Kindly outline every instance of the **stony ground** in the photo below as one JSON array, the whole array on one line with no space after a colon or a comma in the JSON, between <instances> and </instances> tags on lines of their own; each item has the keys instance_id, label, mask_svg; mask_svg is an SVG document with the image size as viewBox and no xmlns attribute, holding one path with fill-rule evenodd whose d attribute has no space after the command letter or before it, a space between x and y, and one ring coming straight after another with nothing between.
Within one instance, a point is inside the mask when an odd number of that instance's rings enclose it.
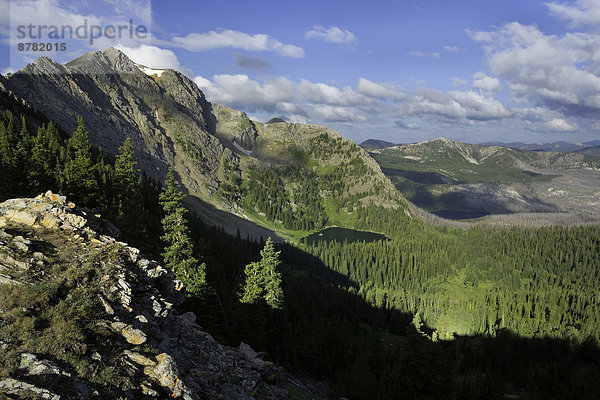
<instances>
[{"instance_id":1,"label":"stony ground","mask_svg":"<svg viewBox=\"0 0 600 400\"><path fill-rule=\"evenodd\" d=\"M310 395L299 382L281 368L261 358L246 343L234 348L221 345L197 325L193 313L177 315L172 307L184 301L184 289L171 273L133 248L113 237L118 231L109 223L51 193L34 199L13 199L0 204L0 379L0 398L86 399L99 398L135 398L146 399L169 398L196 399L285 399L290 397L288 388Z\"/></svg>"}]
</instances>

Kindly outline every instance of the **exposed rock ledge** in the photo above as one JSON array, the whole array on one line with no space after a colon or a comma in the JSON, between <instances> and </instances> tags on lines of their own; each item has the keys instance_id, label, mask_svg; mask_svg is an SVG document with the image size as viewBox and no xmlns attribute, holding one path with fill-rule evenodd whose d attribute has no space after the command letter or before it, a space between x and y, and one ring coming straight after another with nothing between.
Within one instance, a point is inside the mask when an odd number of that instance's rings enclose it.
<instances>
[{"instance_id":1,"label":"exposed rock ledge","mask_svg":"<svg viewBox=\"0 0 600 400\"><path fill-rule=\"evenodd\" d=\"M119 231L111 224L88 210L78 208L63 197L48 192L33 199L11 199L0 204L0 285L33 285L47 278L53 263L65 254L71 255L70 266L94 262L94 268L111 271L100 278L97 300L99 311L95 324L113 333L115 339L105 347L81 342L81 356L98 368L117 357L125 376L121 375L117 390L123 398L155 399L162 398L203 399L285 399L289 397L288 387L295 386L301 391L302 385L284 370L261 358L246 344L242 343L238 349L221 345L195 323L195 316L192 312L177 316L172 307L184 301L183 286L175 280L171 272L145 257L136 249L116 240ZM98 383L78 374L71 366L53 360L49 355L28 353L20 344L0 341L1 351L16 351L21 359L17 372L0 380L0 394L12 398L38 398L56 400L72 398L85 399L100 398ZM144 346L156 350L150 353L139 350ZM0 323L4 312L0 303Z\"/></svg>"}]
</instances>

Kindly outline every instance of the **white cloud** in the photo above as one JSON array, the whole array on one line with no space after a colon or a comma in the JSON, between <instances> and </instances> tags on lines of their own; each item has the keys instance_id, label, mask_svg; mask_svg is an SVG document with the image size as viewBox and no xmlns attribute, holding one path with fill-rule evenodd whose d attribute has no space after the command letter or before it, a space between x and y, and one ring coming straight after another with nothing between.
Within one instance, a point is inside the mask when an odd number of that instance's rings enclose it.
<instances>
[{"instance_id":1,"label":"white cloud","mask_svg":"<svg viewBox=\"0 0 600 400\"><path fill-rule=\"evenodd\" d=\"M452 86L457 87L462 86L466 86L470 83L469 82L467 79L464 79L457 77L453 77L452 80Z\"/></svg>"},{"instance_id":2,"label":"white cloud","mask_svg":"<svg viewBox=\"0 0 600 400\"><path fill-rule=\"evenodd\" d=\"M16 1L0 0L0 7L3 11L0 16L0 33L4 38L4 42L8 43L10 36L14 36L18 33L16 27L22 25L26 27L30 25L34 26L32 33L32 40L38 38L38 31L34 28L45 25L67 26L76 27L83 25L86 20L88 25L102 25L106 20L100 17L93 15L85 15L74 12L62 7L57 0L24 0ZM41 34L47 34L47 29ZM28 36L29 30L25 30Z\"/></svg>"},{"instance_id":3,"label":"white cloud","mask_svg":"<svg viewBox=\"0 0 600 400\"><path fill-rule=\"evenodd\" d=\"M572 26L589 26L597 29L600 25L600 0L577 0L572 4L563 4L555 2L545 3L551 13L560 18L570 21Z\"/></svg>"},{"instance_id":4,"label":"white cloud","mask_svg":"<svg viewBox=\"0 0 600 400\"><path fill-rule=\"evenodd\" d=\"M181 65L177 57L173 51L153 46L145 45L145 44L138 47L130 47L119 45L115 47L124 53L133 61L137 63L151 68L166 69L173 69L188 74L192 72Z\"/></svg>"},{"instance_id":5,"label":"white cloud","mask_svg":"<svg viewBox=\"0 0 600 400\"><path fill-rule=\"evenodd\" d=\"M277 115L283 115L301 117L308 121L342 122L351 121L366 121L368 115L375 114L378 107L377 100L364 95L349 86L341 88L323 83L316 83L303 79L298 82L284 77L279 77L261 82L251 79L247 74L219 74L209 79L199 76L193 79L210 101L251 112L263 111Z\"/></svg>"},{"instance_id":6,"label":"white cloud","mask_svg":"<svg viewBox=\"0 0 600 400\"><path fill-rule=\"evenodd\" d=\"M449 119L453 119L469 121L486 121L500 119L509 117L513 114L503 104L491 96L472 91L451 91L445 92L437 90L423 88L418 90L410 100L399 108L400 113L404 115L436 115Z\"/></svg>"},{"instance_id":7,"label":"white cloud","mask_svg":"<svg viewBox=\"0 0 600 400\"><path fill-rule=\"evenodd\" d=\"M368 115L362 112L357 112L357 110L352 108L346 107L327 105L305 105L298 108L306 115L313 119L329 122L364 122L368 120Z\"/></svg>"},{"instance_id":8,"label":"white cloud","mask_svg":"<svg viewBox=\"0 0 600 400\"><path fill-rule=\"evenodd\" d=\"M443 46L443 50L447 52L455 53L462 52L466 52L467 50L468 49L457 47L459 46L451 46L445 45L447 46Z\"/></svg>"},{"instance_id":9,"label":"white cloud","mask_svg":"<svg viewBox=\"0 0 600 400\"><path fill-rule=\"evenodd\" d=\"M359 78L357 87L357 91L362 94L370 97L379 98L385 99L386 98L394 100L401 100L406 98L406 95L397 88L395 84L391 83L376 83L364 78Z\"/></svg>"},{"instance_id":10,"label":"white cloud","mask_svg":"<svg viewBox=\"0 0 600 400\"><path fill-rule=\"evenodd\" d=\"M293 100L294 96L294 83L286 78L281 77L262 84L259 82L251 79L245 74L222 74L218 75L214 75L211 80L198 76L194 80L197 85L203 90L209 100L232 107L252 111L263 109L269 112L274 112L278 110L278 104L282 102L289 102Z\"/></svg>"},{"instance_id":11,"label":"white cloud","mask_svg":"<svg viewBox=\"0 0 600 400\"><path fill-rule=\"evenodd\" d=\"M253 35L238 31L230 30L213 31L215 30L204 33L191 33L184 37L173 37L170 41L162 43L182 48L190 51L199 52L222 48L230 48L241 49L249 51L271 51L285 57L300 58L304 57L304 50L300 47L289 44L285 44L265 34L255 34Z\"/></svg>"},{"instance_id":12,"label":"white cloud","mask_svg":"<svg viewBox=\"0 0 600 400\"><path fill-rule=\"evenodd\" d=\"M314 26L312 29L306 32L305 37L307 39L319 39L331 43L344 44L349 45L357 43L357 39L353 33L347 30L344 30L336 26L331 26L327 28L323 26Z\"/></svg>"},{"instance_id":13,"label":"white cloud","mask_svg":"<svg viewBox=\"0 0 600 400\"><path fill-rule=\"evenodd\" d=\"M418 125L414 123L410 123L403 120L397 120L393 122L395 123L395 125L403 129L409 129L413 130L421 128Z\"/></svg>"},{"instance_id":14,"label":"white cloud","mask_svg":"<svg viewBox=\"0 0 600 400\"><path fill-rule=\"evenodd\" d=\"M435 52L430 52L428 53L416 50L413 50L409 52L408 55L418 57L431 57L437 59L441 58L440 57L439 53Z\"/></svg>"},{"instance_id":15,"label":"white cloud","mask_svg":"<svg viewBox=\"0 0 600 400\"><path fill-rule=\"evenodd\" d=\"M502 86L500 82L497 78L489 76L483 72L478 72L473 75L473 80L472 87L475 89L479 89L485 91L492 92L500 90Z\"/></svg>"},{"instance_id":16,"label":"white cloud","mask_svg":"<svg viewBox=\"0 0 600 400\"><path fill-rule=\"evenodd\" d=\"M546 123L546 127L550 130L560 132L571 132L576 130L576 127L570 124L566 121L564 119L558 118L554 118Z\"/></svg>"},{"instance_id":17,"label":"white cloud","mask_svg":"<svg viewBox=\"0 0 600 400\"><path fill-rule=\"evenodd\" d=\"M299 115L293 114L289 116L288 119L290 123L306 124L308 123L308 119L307 121L306 117Z\"/></svg>"},{"instance_id":18,"label":"white cloud","mask_svg":"<svg viewBox=\"0 0 600 400\"><path fill-rule=\"evenodd\" d=\"M579 112L583 109L600 110L600 36L588 33L568 33L561 35L546 35L534 26L527 26L514 22L489 32L470 32L471 38L485 44L487 55L487 61L493 73L504 79L516 98L525 99L537 105L542 105L565 112Z\"/></svg>"},{"instance_id":19,"label":"white cloud","mask_svg":"<svg viewBox=\"0 0 600 400\"><path fill-rule=\"evenodd\" d=\"M396 125L406 129L416 129L420 127L411 121L411 116L426 117L430 120L447 121L469 124L475 121L489 121L512 117L513 113L492 96L492 91L452 91L446 92L423 88L411 93L402 91L390 83L377 83L361 77L355 87L340 87L324 83L317 83L306 80L295 81L282 77L261 81L254 80L245 74L220 74L208 79L199 75L193 80L204 91L208 100L252 113L264 112L289 118L293 115L299 121L309 121L317 123L330 122L379 122L386 118L397 121Z\"/></svg>"}]
</instances>

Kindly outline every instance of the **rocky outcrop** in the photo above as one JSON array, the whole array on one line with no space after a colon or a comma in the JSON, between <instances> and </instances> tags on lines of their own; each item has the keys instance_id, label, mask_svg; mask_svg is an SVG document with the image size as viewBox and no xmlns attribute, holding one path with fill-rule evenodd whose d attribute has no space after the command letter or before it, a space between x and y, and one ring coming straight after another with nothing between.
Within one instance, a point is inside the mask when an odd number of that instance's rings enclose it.
<instances>
[{"instance_id":1,"label":"rocky outcrop","mask_svg":"<svg viewBox=\"0 0 600 400\"><path fill-rule=\"evenodd\" d=\"M83 287L97 309L93 321L87 321L86 326L92 325L103 334L102 338L91 336L67 350L80 357L77 362L67 362L59 356L29 351L25 341L17 338L1 343L3 352L12 352L18 364L10 375L0 379L0 395L58 400L71 398L86 399L101 398L109 393L127 398L153 399L164 398L197 399L286 399L289 395L286 387L298 382L281 368L263 359L246 343L234 348L221 345L197 325L193 312L177 315L173 307L184 302L184 289L171 273L133 248L109 235L117 232L112 224L49 192L34 199L13 199L0 203L0 284L16 288L37 287L45 282L63 282L74 275L84 280L66 286L57 293L57 302L75 295ZM104 367L112 366L120 373L105 384L95 374ZM0 321L5 325L13 321L3 313L13 312L0 305ZM54 279L54 275L66 270L67 278ZM34 316L39 312L33 309L22 311ZM89 368L76 368L72 365L89 365ZM73 298L66 304L77 303ZM89 283L89 276L97 276Z\"/></svg>"}]
</instances>

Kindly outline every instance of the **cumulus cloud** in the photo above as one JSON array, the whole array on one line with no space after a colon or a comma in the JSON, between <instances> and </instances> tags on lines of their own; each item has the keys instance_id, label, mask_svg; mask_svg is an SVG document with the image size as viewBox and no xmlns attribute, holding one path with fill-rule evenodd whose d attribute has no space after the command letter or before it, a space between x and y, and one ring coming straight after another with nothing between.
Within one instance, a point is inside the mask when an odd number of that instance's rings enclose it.
<instances>
[{"instance_id":1,"label":"cumulus cloud","mask_svg":"<svg viewBox=\"0 0 600 400\"><path fill-rule=\"evenodd\" d=\"M401 100L406 98L406 95L398 89L396 85L392 83L376 83L364 78L359 78L357 87L357 91L362 94L370 97L397 100Z\"/></svg>"},{"instance_id":2,"label":"cumulus cloud","mask_svg":"<svg viewBox=\"0 0 600 400\"><path fill-rule=\"evenodd\" d=\"M222 104L251 111L262 110L273 112L279 111L277 105L282 102L288 102L292 100L294 95L294 86L292 82L286 78L281 77L262 84L257 81L251 79L245 74L221 74L212 76L212 81L200 76L194 77L194 82L204 91L209 100Z\"/></svg>"},{"instance_id":3,"label":"cumulus cloud","mask_svg":"<svg viewBox=\"0 0 600 400\"><path fill-rule=\"evenodd\" d=\"M452 80L452 86L456 87L463 86L467 86L469 83L470 82L466 79L461 78L457 77L453 77Z\"/></svg>"},{"instance_id":4,"label":"cumulus cloud","mask_svg":"<svg viewBox=\"0 0 600 400\"><path fill-rule=\"evenodd\" d=\"M57 0L47 0L43 1L35 0L26 0L16 1L0 0L0 6L3 11L0 17L0 32L5 36L10 36L10 26L26 25L27 26L31 24L35 26L50 25L50 24L60 26L64 25L73 26L81 26L87 18L88 25L101 25L106 21L104 18L89 14L87 15L78 13L61 6ZM15 34L16 30L11 33Z\"/></svg>"},{"instance_id":5,"label":"cumulus cloud","mask_svg":"<svg viewBox=\"0 0 600 400\"><path fill-rule=\"evenodd\" d=\"M437 59L441 58L440 57L439 53L435 52L430 52L428 53L416 50L413 50L409 52L408 55L418 57L431 57Z\"/></svg>"},{"instance_id":6,"label":"cumulus cloud","mask_svg":"<svg viewBox=\"0 0 600 400\"><path fill-rule=\"evenodd\" d=\"M292 123L307 124L308 122L308 120L304 116L293 114L288 117L289 122Z\"/></svg>"},{"instance_id":7,"label":"cumulus cloud","mask_svg":"<svg viewBox=\"0 0 600 400\"><path fill-rule=\"evenodd\" d=\"M412 130L421 128L416 124L414 123L410 123L403 120L398 120L394 121L395 125L403 129L410 129Z\"/></svg>"},{"instance_id":8,"label":"cumulus cloud","mask_svg":"<svg viewBox=\"0 0 600 400\"><path fill-rule=\"evenodd\" d=\"M259 57L247 56L237 53L234 55L235 63L237 67L246 69L255 70L259 70L269 68L270 64Z\"/></svg>"},{"instance_id":9,"label":"cumulus cloud","mask_svg":"<svg viewBox=\"0 0 600 400\"><path fill-rule=\"evenodd\" d=\"M285 77L280 77L262 81L251 79L247 74L218 74L209 79L198 75L194 80L210 101L251 112L265 111L271 114L286 115L289 119L294 114L296 119L300 117L307 121L342 122L355 121L366 121L369 115L375 115L384 105L377 102L384 100L371 98L350 87L340 87L318 82L312 82L305 79L298 81L293 81Z\"/></svg>"},{"instance_id":10,"label":"cumulus cloud","mask_svg":"<svg viewBox=\"0 0 600 400\"><path fill-rule=\"evenodd\" d=\"M570 22L572 26L589 26L597 29L600 24L600 0L578 0L571 4L563 4L555 2L547 3L546 4L552 14L562 19L564 19Z\"/></svg>"},{"instance_id":11,"label":"cumulus cloud","mask_svg":"<svg viewBox=\"0 0 600 400\"><path fill-rule=\"evenodd\" d=\"M119 45L114 47L118 49L124 53L133 61L137 63L151 68L168 69L172 69L177 70L186 74L190 74L192 72L181 65L177 57L174 52L170 50L144 44L138 47L131 47Z\"/></svg>"},{"instance_id":12,"label":"cumulus cloud","mask_svg":"<svg viewBox=\"0 0 600 400\"><path fill-rule=\"evenodd\" d=\"M576 130L576 127L570 124L566 121L564 119L558 118L554 118L546 123L546 127L550 130L552 131L563 132L571 132Z\"/></svg>"},{"instance_id":13,"label":"cumulus cloud","mask_svg":"<svg viewBox=\"0 0 600 400\"><path fill-rule=\"evenodd\" d=\"M596 113L600 106L600 36L589 33L568 33L561 35L546 35L534 26L528 26L513 22L489 32L468 32L473 39L485 44L487 55L487 61L493 73L504 79L517 99L521 98L536 105L546 106L567 113Z\"/></svg>"},{"instance_id":14,"label":"cumulus cloud","mask_svg":"<svg viewBox=\"0 0 600 400\"><path fill-rule=\"evenodd\" d=\"M238 31L225 29L218 31L213 30L205 33L191 33L183 37L175 36L168 43L173 46L183 48L190 51L199 52L222 48L232 48L258 52L265 51L271 51L285 57L298 58L304 57L304 50L300 47L289 44L285 44L265 34L250 34Z\"/></svg>"},{"instance_id":15,"label":"cumulus cloud","mask_svg":"<svg viewBox=\"0 0 600 400\"><path fill-rule=\"evenodd\" d=\"M400 111L406 115L435 115L450 119L460 119L470 121L488 121L510 117L513 114L502 103L491 96L473 91L452 91L444 92L439 90L422 88L417 91L410 101L400 107Z\"/></svg>"},{"instance_id":16,"label":"cumulus cloud","mask_svg":"<svg viewBox=\"0 0 600 400\"><path fill-rule=\"evenodd\" d=\"M260 81L252 79L247 74L219 74L209 78L197 76L194 80L210 101L253 113L264 112L273 115L283 115L292 120L318 122L378 122L386 118L393 119L398 127L405 129L416 129L420 127L411 121L411 117L425 117L429 120L447 121L451 120L457 123L471 123L475 121L489 121L512 117L514 113L492 96L492 91L481 90L453 91L447 92L424 88L409 92L402 91L394 84L383 82L374 82L364 78L358 80L356 87L340 87L329 84L305 80L295 81L285 77L281 77Z\"/></svg>"},{"instance_id":17,"label":"cumulus cloud","mask_svg":"<svg viewBox=\"0 0 600 400\"><path fill-rule=\"evenodd\" d=\"M344 44L349 45L357 43L357 39L353 33L347 30L342 29L336 26L331 26L327 28L323 26L314 26L312 29L306 32L305 37L307 39L319 39L324 41L330 43Z\"/></svg>"},{"instance_id":18,"label":"cumulus cloud","mask_svg":"<svg viewBox=\"0 0 600 400\"><path fill-rule=\"evenodd\" d=\"M485 91L492 92L500 90L502 86L500 82L497 78L489 76L483 72L478 72L473 75L473 81L472 86L473 88Z\"/></svg>"}]
</instances>

